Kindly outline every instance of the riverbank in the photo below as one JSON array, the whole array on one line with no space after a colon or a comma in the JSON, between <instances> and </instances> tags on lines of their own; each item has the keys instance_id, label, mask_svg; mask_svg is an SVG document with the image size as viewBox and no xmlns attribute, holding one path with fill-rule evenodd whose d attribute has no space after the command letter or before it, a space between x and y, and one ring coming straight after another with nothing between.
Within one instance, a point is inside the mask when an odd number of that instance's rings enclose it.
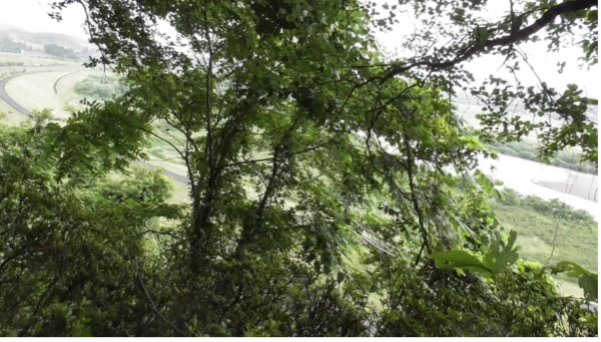
<instances>
[{"instance_id":1,"label":"riverbank","mask_svg":"<svg viewBox=\"0 0 601 342\"><path fill-rule=\"evenodd\" d=\"M577 209L585 210L598 220L598 211L595 194L598 187L598 176L580 173L549 165L543 164L505 155L499 155L497 160L481 157L479 161L479 169L495 181L501 181L504 187L508 187L514 189L524 196L530 195L539 197L545 200L557 199Z\"/></svg>"}]
</instances>

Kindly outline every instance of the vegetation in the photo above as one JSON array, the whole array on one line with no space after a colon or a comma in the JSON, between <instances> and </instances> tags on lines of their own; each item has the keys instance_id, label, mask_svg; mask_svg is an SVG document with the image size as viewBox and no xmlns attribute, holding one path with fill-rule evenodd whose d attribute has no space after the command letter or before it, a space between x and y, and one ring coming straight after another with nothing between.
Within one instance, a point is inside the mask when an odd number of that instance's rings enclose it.
<instances>
[{"instance_id":1,"label":"vegetation","mask_svg":"<svg viewBox=\"0 0 601 342\"><path fill-rule=\"evenodd\" d=\"M0 61L0 67L13 66L23 66L24 64L23 62L19 62L5 61Z\"/></svg>"},{"instance_id":2,"label":"vegetation","mask_svg":"<svg viewBox=\"0 0 601 342\"><path fill-rule=\"evenodd\" d=\"M49 111L35 112L36 122L18 127L0 127L0 235L0 305L0 334L7 336L598 336L598 313L581 308L582 301L560 296L549 276L560 272L576 279L588 302L597 300L596 274L570 259L546 266L520 260L518 232L503 236L504 227L495 214L496 185L475 169L479 155L490 155L482 143L516 141L535 128L541 132L541 154L547 156L574 145L582 149L582 160L597 164L597 130L584 116L587 100L573 84L562 93L545 86L539 90L495 79L477 88L461 64L486 53L501 53L515 65L517 44L537 39L540 29L550 38L550 49L559 48L579 25L587 30L582 59L596 64L596 3L587 0L523 2L497 23L482 19L485 1L401 1L393 7L340 0L218 2L200 1L97 1L63 0L53 4L55 19L68 6L85 6L87 30L102 54L87 65L110 64L127 86L119 96L90 101L63 125L49 122ZM157 171L131 168L134 161L147 157L144 148L153 139L170 146L186 167L190 196L179 202L170 200L170 186ZM388 61L377 51L371 29L386 29L395 22L395 10L409 10L425 24L404 45L415 57ZM485 100L487 111L480 116L484 129L475 137L459 124L448 96L463 86ZM565 120L561 128L511 118L506 111L511 98L521 98L532 113L554 113ZM515 196L509 203L523 202L543 213L554 206ZM158 20L166 20L178 31L175 39L156 31ZM590 219L570 210L570 228ZM559 26L554 19L560 15L566 20ZM99 94L92 86L84 91Z\"/></svg>"},{"instance_id":3,"label":"vegetation","mask_svg":"<svg viewBox=\"0 0 601 342\"><path fill-rule=\"evenodd\" d=\"M113 96L119 96L124 94L126 90L123 84L115 77L93 75L89 75L84 80L76 82L74 90L77 94L92 98L101 99L107 99Z\"/></svg>"},{"instance_id":4,"label":"vegetation","mask_svg":"<svg viewBox=\"0 0 601 342\"><path fill-rule=\"evenodd\" d=\"M506 143L491 142L488 146L499 153L524 159L534 161L540 161L538 150L538 146L536 143L523 140L519 142L514 141ZM549 164L559 167L585 173L597 175L597 168L592 162L580 162L581 157L580 153L571 152L563 150L558 152L554 157L548 159Z\"/></svg>"},{"instance_id":5,"label":"vegetation","mask_svg":"<svg viewBox=\"0 0 601 342\"><path fill-rule=\"evenodd\" d=\"M73 50L54 44L48 44L44 45L44 50L47 54L58 57L65 58L74 59L78 59L78 57L74 52Z\"/></svg>"},{"instance_id":6,"label":"vegetation","mask_svg":"<svg viewBox=\"0 0 601 342\"><path fill-rule=\"evenodd\" d=\"M507 229L517 231L520 235L521 255L524 259L550 265L569 259L591 270L598 270L598 232L597 228L598 224L586 211L574 209L568 205L557 200L546 201L534 196L522 196L513 189L504 189L505 200L498 198L492 206L500 223ZM566 278L573 281L574 279Z\"/></svg>"},{"instance_id":7,"label":"vegetation","mask_svg":"<svg viewBox=\"0 0 601 342\"><path fill-rule=\"evenodd\" d=\"M0 35L0 52L19 53L23 52L22 51L22 45L18 43L13 41L10 37L4 35Z\"/></svg>"},{"instance_id":8,"label":"vegetation","mask_svg":"<svg viewBox=\"0 0 601 342\"><path fill-rule=\"evenodd\" d=\"M23 70L11 70L7 72L1 72L0 75L0 79L4 78L5 77L14 75L18 74L22 74L26 73L27 70L25 69L21 69Z\"/></svg>"}]
</instances>

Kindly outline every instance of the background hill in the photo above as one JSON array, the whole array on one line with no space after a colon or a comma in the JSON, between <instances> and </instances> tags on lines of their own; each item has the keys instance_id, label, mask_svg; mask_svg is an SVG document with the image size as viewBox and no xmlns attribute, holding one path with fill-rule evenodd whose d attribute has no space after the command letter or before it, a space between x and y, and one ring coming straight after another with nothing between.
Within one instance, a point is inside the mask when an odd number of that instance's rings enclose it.
<instances>
[{"instance_id":1,"label":"background hill","mask_svg":"<svg viewBox=\"0 0 601 342\"><path fill-rule=\"evenodd\" d=\"M86 57L95 53L96 50L93 45L82 39L64 34L45 32L32 32L12 25L0 24L0 51L16 53L22 53L26 51L33 53L44 53L44 45L53 44L71 50L79 57Z\"/></svg>"}]
</instances>

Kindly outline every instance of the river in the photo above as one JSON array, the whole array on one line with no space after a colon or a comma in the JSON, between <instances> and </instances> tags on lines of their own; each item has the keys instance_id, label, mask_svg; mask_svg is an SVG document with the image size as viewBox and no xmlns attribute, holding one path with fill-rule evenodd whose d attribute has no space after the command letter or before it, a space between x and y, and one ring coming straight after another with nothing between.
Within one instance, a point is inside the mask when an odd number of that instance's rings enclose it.
<instances>
[{"instance_id":1,"label":"river","mask_svg":"<svg viewBox=\"0 0 601 342\"><path fill-rule=\"evenodd\" d=\"M533 195L545 199L557 199L575 208L585 210L598 220L597 200L598 176L566 169L505 155L499 155L498 160L493 160L482 157L479 162L479 169L496 181L501 181L505 186L513 189L524 195Z\"/></svg>"}]
</instances>

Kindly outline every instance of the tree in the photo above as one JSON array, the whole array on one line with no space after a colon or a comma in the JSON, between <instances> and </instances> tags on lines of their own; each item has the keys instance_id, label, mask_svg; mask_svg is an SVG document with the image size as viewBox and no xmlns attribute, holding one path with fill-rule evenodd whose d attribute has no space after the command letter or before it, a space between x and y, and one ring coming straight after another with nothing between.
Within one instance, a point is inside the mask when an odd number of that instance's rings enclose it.
<instances>
[{"instance_id":1,"label":"tree","mask_svg":"<svg viewBox=\"0 0 601 342\"><path fill-rule=\"evenodd\" d=\"M162 322L137 321L122 322L120 316L126 312L133 317L140 317L153 308L142 288L142 279L161 277L161 265L143 252L147 234L161 234L149 228L157 217L177 218L178 209L164 203L169 187L161 175L154 171L136 170L133 177L87 179L55 180L52 160L43 149L47 130L43 127L44 121L40 119L37 124L24 127L0 126L0 143L2 150L0 161L0 233L3 237L0 246L0 309L6 313L0 319L0 334L8 336L89 336L92 328L96 334L105 335L121 334L125 331L152 331L160 326Z\"/></svg>"},{"instance_id":2,"label":"tree","mask_svg":"<svg viewBox=\"0 0 601 342\"><path fill-rule=\"evenodd\" d=\"M78 58L73 51L73 50L54 44L50 43L52 44L48 44L44 45L44 50L47 54L59 57L67 58L76 59Z\"/></svg>"},{"instance_id":3,"label":"tree","mask_svg":"<svg viewBox=\"0 0 601 342\"><path fill-rule=\"evenodd\" d=\"M378 55L367 24L371 18L357 1L268 1L224 2L189 0L170 2L68 0L53 4L57 10L72 5L83 6L92 43L97 44L103 57L91 60L90 65L111 63L130 88L122 97L91 104L62 127L48 123L43 144L46 158L56 162L52 179L84 181L112 170L125 170L131 161L144 156L142 145L150 137L170 143L188 169L191 201L168 236L155 236L151 243L167 246L158 251L139 247L140 258L156 257L140 276L140 263L119 263L129 280L138 280L137 292L124 282L116 285L120 297L99 311L113 313L136 302L136 315L115 315L110 329L91 321L93 335L336 336L510 335L515 336L596 335L596 313L577 311L578 304L559 298L543 268L515 261L495 270L494 283L470 269L464 278L455 270L439 269L430 257L436 251L460 249L479 262L482 251L505 243L492 232L501 228L487 202L495 194L494 184L481 173L469 176L479 153L488 154L477 137L468 135L457 121L447 97L454 83L467 82L466 75L452 65L439 69L423 62L403 71ZM157 214L157 207L135 206L141 213L128 211L127 189L118 184L100 203L118 212L116 250L139 221ZM160 19L168 21L178 32L173 39L155 29ZM451 167L468 180L461 195L454 192L461 180L447 171ZM569 108L578 95L574 90L560 102ZM575 132L553 137L560 148ZM567 331L557 318L566 316L573 322ZM358 268L348 267L348 256L357 255ZM470 10L478 11L481 5L463 1ZM430 2L416 2L418 12L427 7ZM522 134L511 130L506 137ZM90 315L76 313L77 320ZM568 113L576 117L579 107Z\"/></svg>"},{"instance_id":4,"label":"tree","mask_svg":"<svg viewBox=\"0 0 601 342\"><path fill-rule=\"evenodd\" d=\"M412 7L413 14L423 23L423 29L402 46L415 54L412 58L390 61L382 78L387 79L400 75L405 77L420 78L428 77L452 94L459 88L468 89L481 100L485 108L480 118L485 127L481 137L485 140L514 141L536 130L542 144L540 152L545 160L567 147L579 146L584 150L582 161L589 161L598 167L597 143L598 139L597 129L586 115L587 106L591 101L583 96L577 85L571 85L562 93L550 87L537 75L539 87L525 87L516 76L516 71L524 64L537 74L526 55L520 48L520 44L548 40L548 51L557 51L569 45L570 39L579 38L584 54L581 60L590 65L597 64L598 47L597 24L598 2L594 0L556 1L509 1L509 12L498 22L490 22L482 12L488 1L400 1L401 6ZM505 56L505 66L514 80L506 80L492 75L480 88L468 85L473 76L464 69L462 64L484 54L497 54ZM511 103L518 100L533 117L546 117L557 116L565 123L560 127L552 127L550 121L538 122L509 115ZM386 27L394 23L394 12L388 20L374 18L374 22ZM367 3L366 8L374 13L376 3Z\"/></svg>"}]
</instances>

